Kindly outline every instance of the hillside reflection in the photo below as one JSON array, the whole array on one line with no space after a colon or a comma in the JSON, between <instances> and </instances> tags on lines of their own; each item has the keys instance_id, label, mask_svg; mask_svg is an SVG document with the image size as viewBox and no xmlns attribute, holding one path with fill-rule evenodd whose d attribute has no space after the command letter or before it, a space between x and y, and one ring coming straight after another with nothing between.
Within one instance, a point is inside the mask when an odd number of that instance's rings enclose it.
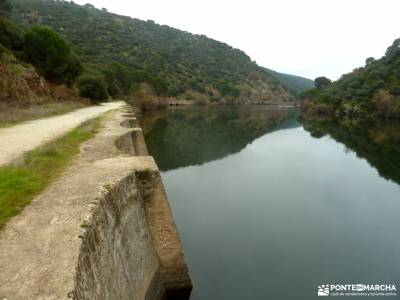
<instances>
[{"instance_id":1,"label":"hillside reflection","mask_svg":"<svg viewBox=\"0 0 400 300\"><path fill-rule=\"evenodd\" d=\"M345 119L343 120L328 120L302 120L304 128L311 133L312 136L317 138L328 135L344 145L349 149L355 152L358 157L365 159L376 169L383 178L388 179L400 184L400 123L391 121L366 121Z\"/></svg>"},{"instance_id":2,"label":"hillside reflection","mask_svg":"<svg viewBox=\"0 0 400 300\"><path fill-rule=\"evenodd\" d=\"M171 110L148 112L142 115L140 122L144 132L147 145L150 153L154 156L161 171L166 171L193 165L200 165L240 151L257 138L269 132L281 129L300 126L296 120L296 111L292 109L275 109L251 106L231 107L199 107L179 108Z\"/></svg>"}]
</instances>

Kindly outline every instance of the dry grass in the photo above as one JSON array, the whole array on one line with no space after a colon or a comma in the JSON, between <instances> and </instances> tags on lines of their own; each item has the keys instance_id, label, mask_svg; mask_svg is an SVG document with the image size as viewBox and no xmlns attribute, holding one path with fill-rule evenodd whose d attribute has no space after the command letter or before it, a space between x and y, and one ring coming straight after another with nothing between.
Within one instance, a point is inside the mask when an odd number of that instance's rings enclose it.
<instances>
[{"instance_id":1,"label":"dry grass","mask_svg":"<svg viewBox=\"0 0 400 300\"><path fill-rule=\"evenodd\" d=\"M209 97L207 95L200 93L196 91L191 90L191 91L186 92L186 96L188 100L196 101L194 102L198 105L206 105L210 103Z\"/></svg>"},{"instance_id":2,"label":"dry grass","mask_svg":"<svg viewBox=\"0 0 400 300\"><path fill-rule=\"evenodd\" d=\"M58 115L64 114L77 109L85 107L89 105L89 103L84 101L76 102L78 101L66 101L62 102L50 102L45 104L35 105L30 106L25 108L17 108L11 107L5 104L0 103L0 127L10 126L20 122L32 120L40 118Z\"/></svg>"},{"instance_id":3,"label":"dry grass","mask_svg":"<svg viewBox=\"0 0 400 300\"><path fill-rule=\"evenodd\" d=\"M168 99L162 97L156 96L152 90L148 85L144 84L142 84L137 95L137 104L140 109L140 110L144 111L160 109L166 108L168 105Z\"/></svg>"}]
</instances>

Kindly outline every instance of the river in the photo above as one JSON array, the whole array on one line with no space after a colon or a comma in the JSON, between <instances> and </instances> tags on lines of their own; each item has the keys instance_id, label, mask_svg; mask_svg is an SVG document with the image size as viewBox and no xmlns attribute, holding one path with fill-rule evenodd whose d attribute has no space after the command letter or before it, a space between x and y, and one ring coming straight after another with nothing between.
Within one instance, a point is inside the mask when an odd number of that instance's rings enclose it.
<instances>
[{"instance_id":1,"label":"river","mask_svg":"<svg viewBox=\"0 0 400 300\"><path fill-rule=\"evenodd\" d=\"M396 284L400 290L400 186L400 124L375 124L352 121L332 122L300 122L298 112L293 109L276 109L253 106L235 107L192 107L145 113L141 121L149 151L154 156L161 171L195 287L191 300L245 300L286 299L307 300L317 298L317 287L323 284Z\"/></svg>"}]
</instances>

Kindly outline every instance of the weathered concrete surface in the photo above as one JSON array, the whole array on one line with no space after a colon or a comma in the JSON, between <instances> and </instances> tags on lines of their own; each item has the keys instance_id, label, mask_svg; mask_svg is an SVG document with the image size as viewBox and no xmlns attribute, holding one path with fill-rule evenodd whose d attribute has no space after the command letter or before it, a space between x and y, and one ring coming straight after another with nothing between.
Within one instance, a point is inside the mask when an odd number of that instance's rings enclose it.
<instances>
[{"instance_id":1,"label":"weathered concrete surface","mask_svg":"<svg viewBox=\"0 0 400 300\"><path fill-rule=\"evenodd\" d=\"M113 109L117 109L123 106L124 102L110 102L97 106L93 106L77 110L64 115L52 117L26 122L10 127L0 128L0 166L11 162L11 161L16 159L25 152L32 150L47 142L64 134L88 120L96 117L104 113Z\"/></svg>"},{"instance_id":2,"label":"weathered concrete surface","mask_svg":"<svg viewBox=\"0 0 400 300\"><path fill-rule=\"evenodd\" d=\"M148 156L144 143L132 142L134 153L130 153L126 148L117 147L119 139L124 136L135 139L139 136L143 137L139 128L130 129L121 126L124 120L123 112L109 114L105 127L94 139L84 144L80 156L64 175L60 178L19 215L11 220L0 234L0 299L64 299L68 297L76 299L189 299L191 284L180 243L162 182L156 165L152 157ZM131 156L139 153L143 156Z\"/></svg>"}]
</instances>

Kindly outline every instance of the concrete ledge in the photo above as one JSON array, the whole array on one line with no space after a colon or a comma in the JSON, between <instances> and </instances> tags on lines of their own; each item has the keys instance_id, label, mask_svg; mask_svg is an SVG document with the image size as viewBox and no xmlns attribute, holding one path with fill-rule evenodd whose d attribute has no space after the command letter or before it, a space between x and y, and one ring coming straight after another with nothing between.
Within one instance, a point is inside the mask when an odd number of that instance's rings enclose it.
<instances>
[{"instance_id":1,"label":"concrete ledge","mask_svg":"<svg viewBox=\"0 0 400 300\"><path fill-rule=\"evenodd\" d=\"M144 156L148 155L147 147L146 146L142 132L140 128L138 128L130 131L124 134L117 139L115 143L116 147L122 152L129 155L134 156Z\"/></svg>"},{"instance_id":2,"label":"concrete ledge","mask_svg":"<svg viewBox=\"0 0 400 300\"><path fill-rule=\"evenodd\" d=\"M96 208L87 222L87 226L83 235L76 276L73 298L84 299L189 299L192 287L190 279L180 243L163 184L157 167L153 159L149 157L141 128L133 128L137 125L137 121L132 114L121 114L115 118L129 117L118 124L123 127L132 129L116 138L115 144L118 149L124 153L134 157L121 157L108 159L95 162L96 168L128 168L131 172L122 178L110 183L100 199Z\"/></svg>"},{"instance_id":3,"label":"concrete ledge","mask_svg":"<svg viewBox=\"0 0 400 300\"><path fill-rule=\"evenodd\" d=\"M123 127L128 128L134 128L138 126L137 119L135 118L130 118L128 119L124 119L126 120L122 121L120 125Z\"/></svg>"},{"instance_id":4,"label":"concrete ledge","mask_svg":"<svg viewBox=\"0 0 400 300\"><path fill-rule=\"evenodd\" d=\"M110 114L105 122L105 128L92 140L82 145L81 155L71 168L19 215L12 219L0 235L0 298L15 299L135 299L146 300L189 299L192 286L173 218L163 184L157 167L152 157L148 155L141 128L129 128L138 124L126 120L123 110Z\"/></svg>"}]
</instances>

